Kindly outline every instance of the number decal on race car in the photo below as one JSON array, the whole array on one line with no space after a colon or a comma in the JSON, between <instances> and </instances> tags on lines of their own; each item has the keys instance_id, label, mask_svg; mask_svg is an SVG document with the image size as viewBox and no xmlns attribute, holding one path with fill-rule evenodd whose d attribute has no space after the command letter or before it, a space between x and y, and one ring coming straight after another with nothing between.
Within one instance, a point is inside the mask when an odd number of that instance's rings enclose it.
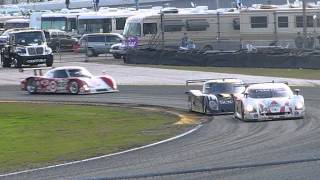
<instances>
[{"instance_id":1,"label":"number decal on race car","mask_svg":"<svg viewBox=\"0 0 320 180\"><path fill-rule=\"evenodd\" d=\"M40 85L43 87L47 87L49 84L49 80L45 79L43 79L40 81Z\"/></svg>"}]
</instances>

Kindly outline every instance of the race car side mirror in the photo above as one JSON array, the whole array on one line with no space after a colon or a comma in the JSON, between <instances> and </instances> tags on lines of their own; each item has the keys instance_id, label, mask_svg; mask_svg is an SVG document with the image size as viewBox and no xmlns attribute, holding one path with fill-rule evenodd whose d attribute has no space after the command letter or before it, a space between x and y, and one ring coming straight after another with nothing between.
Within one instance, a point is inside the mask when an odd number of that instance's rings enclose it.
<instances>
[{"instance_id":1,"label":"race car side mirror","mask_svg":"<svg viewBox=\"0 0 320 180\"><path fill-rule=\"evenodd\" d=\"M294 91L296 95L299 95L300 89L295 89Z\"/></svg>"},{"instance_id":2,"label":"race car side mirror","mask_svg":"<svg viewBox=\"0 0 320 180\"><path fill-rule=\"evenodd\" d=\"M244 93L244 97L247 98L248 97L248 93Z\"/></svg>"}]
</instances>

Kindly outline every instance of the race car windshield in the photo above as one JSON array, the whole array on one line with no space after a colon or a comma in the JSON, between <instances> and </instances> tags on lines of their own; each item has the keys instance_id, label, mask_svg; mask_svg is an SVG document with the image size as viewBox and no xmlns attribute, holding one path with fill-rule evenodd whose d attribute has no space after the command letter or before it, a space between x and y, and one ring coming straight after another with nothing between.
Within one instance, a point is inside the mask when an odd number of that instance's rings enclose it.
<instances>
[{"instance_id":1,"label":"race car windshield","mask_svg":"<svg viewBox=\"0 0 320 180\"><path fill-rule=\"evenodd\" d=\"M248 92L248 96L252 98L266 98L283 97L288 97L292 95L292 92L286 89L282 88L277 88L279 89L250 89Z\"/></svg>"},{"instance_id":2,"label":"race car windshield","mask_svg":"<svg viewBox=\"0 0 320 180\"><path fill-rule=\"evenodd\" d=\"M243 91L243 85L239 84L229 83L209 83L207 84L206 85L205 90L206 92L204 93L210 93L217 94L221 93L228 94L241 93L239 92Z\"/></svg>"},{"instance_id":3,"label":"race car windshield","mask_svg":"<svg viewBox=\"0 0 320 180\"><path fill-rule=\"evenodd\" d=\"M31 45L36 44L40 45L44 43L45 40L44 39L42 32L38 31L40 32L26 32L16 33L15 36L15 44L22 45Z\"/></svg>"},{"instance_id":4,"label":"race car windshield","mask_svg":"<svg viewBox=\"0 0 320 180\"><path fill-rule=\"evenodd\" d=\"M92 76L92 74L86 70L82 69L71 69L69 70L68 71L68 72L71 78L72 77L86 77L91 78Z\"/></svg>"}]
</instances>

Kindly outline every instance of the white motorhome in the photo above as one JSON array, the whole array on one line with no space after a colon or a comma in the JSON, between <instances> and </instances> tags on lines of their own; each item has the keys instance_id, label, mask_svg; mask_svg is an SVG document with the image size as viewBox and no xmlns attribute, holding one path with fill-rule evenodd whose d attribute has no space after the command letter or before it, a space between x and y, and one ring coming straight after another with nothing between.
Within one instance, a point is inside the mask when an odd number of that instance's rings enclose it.
<instances>
[{"instance_id":1,"label":"white motorhome","mask_svg":"<svg viewBox=\"0 0 320 180\"><path fill-rule=\"evenodd\" d=\"M22 16L15 16L7 15L4 15L0 16L0 28L5 28L5 25L7 21L14 19L26 19L26 17Z\"/></svg>"},{"instance_id":2,"label":"white motorhome","mask_svg":"<svg viewBox=\"0 0 320 180\"><path fill-rule=\"evenodd\" d=\"M154 10L156 9L141 9L137 11L137 10L130 8L100 8L98 12L93 12L82 14L78 16L78 33L80 34L97 33L117 33L121 34L123 32L125 24L127 18L138 14Z\"/></svg>"},{"instance_id":3,"label":"white motorhome","mask_svg":"<svg viewBox=\"0 0 320 180\"><path fill-rule=\"evenodd\" d=\"M4 29L22 28L26 28L29 27L30 20L28 19L11 19L9 20L8 20L5 22Z\"/></svg>"},{"instance_id":4,"label":"white motorhome","mask_svg":"<svg viewBox=\"0 0 320 180\"><path fill-rule=\"evenodd\" d=\"M187 33L188 38L192 39L195 44L197 49L207 50L220 49L239 49L240 43L240 31L239 12L235 9L226 9L210 10L205 6L199 6L195 8L186 8L182 9L172 8L165 8L160 11L160 13L146 13L133 16L128 18L125 27L124 34L127 38L133 36L137 38L139 46L150 45L155 48L160 46L176 48L180 46L181 40L185 33Z\"/></svg>"},{"instance_id":5,"label":"white motorhome","mask_svg":"<svg viewBox=\"0 0 320 180\"><path fill-rule=\"evenodd\" d=\"M55 13L46 13L41 15L41 29L47 30L52 29L57 29L62 30L67 32L71 32L77 30L77 19L82 13L86 13L90 12L86 9L74 10L70 10L64 9L59 12Z\"/></svg>"},{"instance_id":6,"label":"white motorhome","mask_svg":"<svg viewBox=\"0 0 320 180\"><path fill-rule=\"evenodd\" d=\"M126 11L120 10L113 8L110 8L106 9L101 9L97 12L93 12L80 15L78 18L78 33L80 34L97 33L110 33L108 32L120 33L122 32L126 21L126 18L133 15L135 11Z\"/></svg>"},{"instance_id":7,"label":"white motorhome","mask_svg":"<svg viewBox=\"0 0 320 180\"><path fill-rule=\"evenodd\" d=\"M294 41L297 36L298 32L303 34L303 13L302 4L297 2L296 0L295 4L289 4L280 6L278 5L255 5L251 7L242 9L240 13L241 30L240 32L241 38L244 44L249 43L260 46L268 45L274 42L278 45L290 47L295 47ZM308 4L306 10L306 30L308 36L317 37L320 35L320 13L319 9L320 7L320 3L318 4Z\"/></svg>"}]
</instances>

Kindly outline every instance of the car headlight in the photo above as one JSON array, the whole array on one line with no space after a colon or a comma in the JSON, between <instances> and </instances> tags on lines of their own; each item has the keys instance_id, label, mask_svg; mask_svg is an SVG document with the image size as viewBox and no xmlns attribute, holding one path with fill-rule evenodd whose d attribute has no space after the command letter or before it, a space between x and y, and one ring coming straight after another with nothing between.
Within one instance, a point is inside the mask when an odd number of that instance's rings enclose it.
<instances>
[{"instance_id":1,"label":"car headlight","mask_svg":"<svg viewBox=\"0 0 320 180\"><path fill-rule=\"evenodd\" d=\"M246 111L250 112L254 112L254 107L251 105L247 105L246 107Z\"/></svg>"},{"instance_id":2,"label":"car headlight","mask_svg":"<svg viewBox=\"0 0 320 180\"><path fill-rule=\"evenodd\" d=\"M24 48L17 48L13 51L15 51L15 53L20 54L26 54L26 49Z\"/></svg>"},{"instance_id":3,"label":"car headlight","mask_svg":"<svg viewBox=\"0 0 320 180\"><path fill-rule=\"evenodd\" d=\"M89 86L86 84L84 84L83 86L84 90L87 90L85 91L90 90Z\"/></svg>"},{"instance_id":4,"label":"car headlight","mask_svg":"<svg viewBox=\"0 0 320 180\"><path fill-rule=\"evenodd\" d=\"M47 54L51 54L52 53L52 49L50 47L46 47L45 51L46 51Z\"/></svg>"},{"instance_id":5,"label":"car headlight","mask_svg":"<svg viewBox=\"0 0 320 180\"><path fill-rule=\"evenodd\" d=\"M299 102L297 102L295 106L296 111L297 110L299 110L303 109L304 106L303 103Z\"/></svg>"}]
</instances>

